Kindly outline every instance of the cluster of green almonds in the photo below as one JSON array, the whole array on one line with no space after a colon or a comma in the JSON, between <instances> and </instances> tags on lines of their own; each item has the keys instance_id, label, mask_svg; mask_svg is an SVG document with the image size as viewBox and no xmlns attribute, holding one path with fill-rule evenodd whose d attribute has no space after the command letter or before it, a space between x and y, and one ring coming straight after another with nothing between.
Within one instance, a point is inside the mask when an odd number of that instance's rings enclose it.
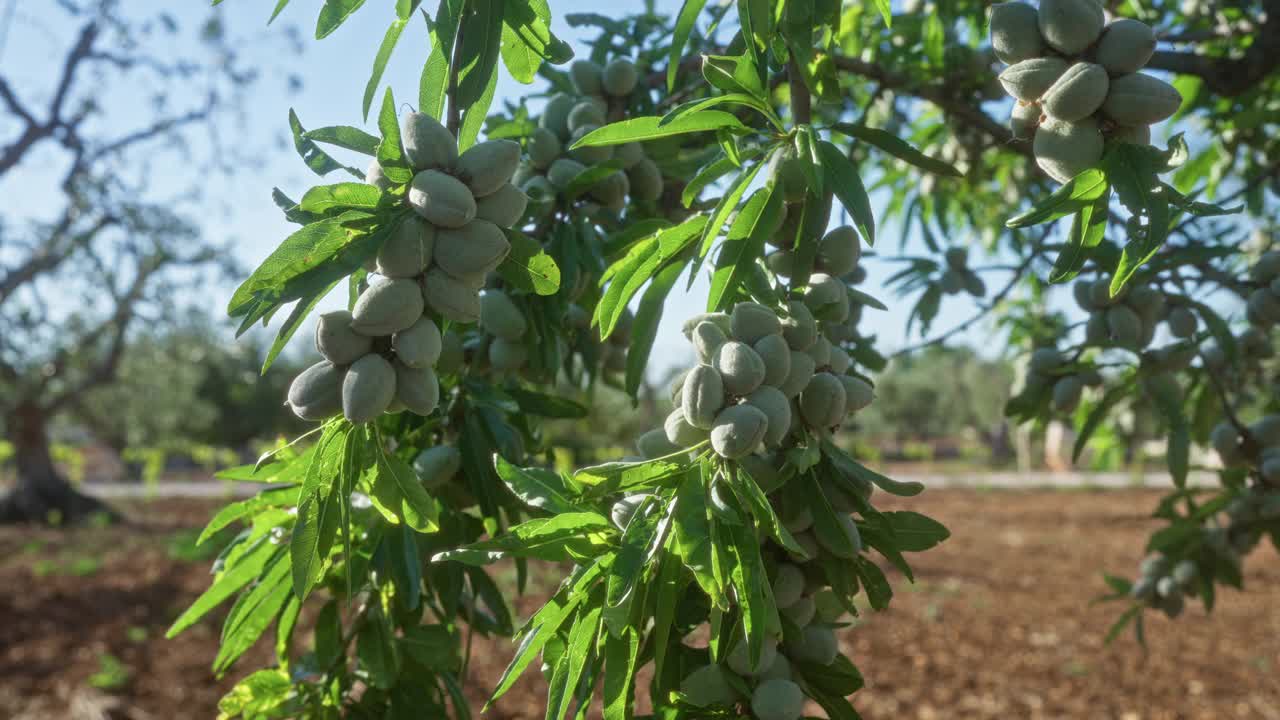
<instances>
[{"instance_id":1,"label":"cluster of green almonds","mask_svg":"<svg viewBox=\"0 0 1280 720\"><path fill-rule=\"evenodd\" d=\"M296 377L288 391L288 404L299 417L308 420L323 420L340 412L352 423L366 423L384 412L408 411L426 416L439 404L439 384L434 368L444 349L444 340L435 322L424 314L422 295L417 285L404 286L385 281L365 289L352 312L342 310L321 314L316 327L315 346L325 358Z\"/></svg>"},{"instance_id":2,"label":"cluster of green almonds","mask_svg":"<svg viewBox=\"0 0 1280 720\"><path fill-rule=\"evenodd\" d=\"M976 298L983 298L986 293L986 286L982 279L973 270L968 267L968 250L964 247L951 247L944 252L945 266L939 277L938 283L944 293L951 295L956 295L963 291Z\"/></svg>"},{"instance_id":3,"label":"cluster of green almonds","mask_svg":"<svg viewBox=\"0 0 1280 720\"><path fill-rule=\"evenodd\" d=\"M1199 592L1199 574L1196 564L1190 560L1174 561L1166 555L1156 553L1145 558L1140 565L1138 578L1130 587L1130 595L1152 607L1159 609L1171 618L1179 615L1184 607L1184 596L1193 596Z\"/></svg>"},{"instance_id":4,"label":"cluster of green almonds","mask_svg":"<svg viewBox=\"0 0 1280 720\"><path fill-rule=\"evenodd\" d=\"M1246 488L1230 501L1223 512L1210 519L1210 526L1205 530L1203 545L1198 552L1200 557L1209 557L1229 563L1239 569L1243 556L1251 551L1262 539L1265 527L1280 517L1280 491L1260 485L1253 485ZM1148 556L1141 564L1138 577L1129 590L1131 596L1175 618L1183 610L1185 596L1195 596L1199 591L1202 580L1195 558L1178 559L1159 553Z\"/></svg>"},{"instance_id":5,"label":"cluster of green almonds","mask_svg":"<svg viewBox=\"0 0 1280 720\"><path fill-rule=\"evenodd\" d=\"M647 156L639 142L615 146L568 149L579 139L609 122L624 119L629 98L638 86L639 70L629 59L616 58L603 67L591 60L575 60L570 67L570 77L578 94L557 93L549 99L534 131L527 140L527 159L516 174L517 182L532 200L535 214L543 214L554 209L556 195L567 188L578 175L595 166L610 162L620 170L598 181L586 194L594 204L614 212L622 210L629 199L651 204L663 193L664 181L658 166Z\"/></svg>"},{"instance_id":6,"label":"cluster of green almonds","mask_svg":"<svg viewBox=\"0 0 1280 720\"><path fill-rule=\"evenodd\" d=\"M1164 320L1175 338L1189 338L1194 336L1198 323L1195 315L1186 306L1171 304L1160 289L1147 285L1128 284L1115 298L1110 293L1110 280L1104 277L1093 281L1081 280L1073 286L1074 297L1079 307L1089 313L1086 329L1086 344L1099 347L1116 347L1137 351L1149 345L1153 339L1159 323Z\"/></svg>"},{"instance_id":7,"label":"cluster of green almonds","mask_svg":"<svg viewBox=\"0 0 1280 720\"><path fill-rule=\"evenodd\" d=\"M806 556L793 555L771 543L764 554L770 589L782 625L766 628L767 636L758 663L751 664L745 632L740 626L719 661L695 669L683 679L680 688L686 702L701 708L732 708L748 701L757 720L796 720L801 717L806 698L801 686L794 680L792 664L830 666L840 654L836 630L844 625L845 608L828 585L820 563L814 561L823 551L851 561L862 548L861 536L849 513L855 506L843 488L824 481L822 488L841 518L841 530L850 542L832 542L814 530L812 517L806 506L777 491L785 485L785 477L767 460L743 465L774 504ZM611 514L614 523L623 531L649 496L632 494L614 504ZM857 482L863 501L870 497L872 486ZM712 502L718 502L720 489L717 484L711 490Z\"/></svg>"},{"instance_id":8,"label":"cluster of green almonds","mask_svg":"<svg viewBox=\"0 0 1280 720\"><path fill-rule=\"evenodd\" d=\"M845 374L851 364L848 356L819 334L817 320L806 301L791 301L783 318L764 305L752 302L739 302L730 313L717 312L696 316L685 323L683 331L694 347L699 363L678 378L671 389L674 408L662 428L643 434L636 445L644 458L666 456L709 439L712 449L723 458L738 460L764 449L776 449L806 428L823 433L832 431L849 415L869 405L875 395L870 384L858 377Z\"/></svg>"},{"instance_id":9,"label":"cluster of green almonds","mask_svg":"<svg viewBox=\"0 0 1280 720\"><path fill-rule=\"evenodd\" d=\"M1055 348L1044 347L1034 350L1031 354L1023 387L1030 388L1052 386L1052 408L1057 412L1065 414L1073 412L1080 402L1085 386L1099 386L1103 380L1099 373L1092 369L1081 372L1072 372L1068 358Z\"/></svg>"},{"instance_id":10,"label":"cluster of green almonds","mask_svg":"<svg viewBox=\"0 0 1280 720\"><path fill-rule=\"evenodd\" d=\"M1033 149L1038 165L1052 178L1062 183L1098 163L1103 154L1105 139L1146 145L1150 140L1150 125L1169 118L1181 105L1181 95L1170 84L1140 72L1156 49L1156 36L1148 25L1133 19L1119 19L1107 24L1102 5L1095 0L1041 0L1038 10L1024 2L1006 2L993 5L990 18L990 39L998 59L1010 65L998 77L1007 92L1016 100L1009 125L1016 138L1034 138Z\"/></svg>"},{"instance_id":11,"label":"cluster of green almonds","mask_svg":"<svg viewBox=\"0 0 1280 720\"><path fill-rule=\"evenodd\" d=\"M1246 427L1244 434L1232 422L1224 421L1214 427L1210 435L1210 442L1226 467L1255 466L1266 482L1280 484L1280 415L1270 413Z\"/></svg>"},{"instance_id":12,"label":"cluster of green almonds","mask_svg":"<svg viewBox=\"0 0 1280 720\"><path fill-rule=\"evenodd\" d=\"M527 344L528 322L520 308L510 295L501 289L487 288L480 293L480 327L484 334L479 347L484 355L484 367L498 373L513 373L525 368L530 353Z\"/></svg>"},{"instance_id":13,"label":"cluster of green almonds","mask_svg":"<svg viewBox=\"0 0 1280 720\"><path fill-rule=\"evenodd\" d=\"M460 339L455 335L441 337L437 317L464 324L479 320L481 309L480 291L488 273L496 269L511 248L503 228L510 227L523 216L528 198L509 182L521 156L519 144L504 140L479 143L459 155L455 137L433 117L411 112L402 120L403 153L416 171L405 199L414 212L403 215L367 266L375 276L363 289L352 310L321 314L316 331L316 346L325 359L298 375L288 393L288 403L300 418L319 421L341 412L352 423L366 423L383 413L407 410L425 416L439 404L439 386L434 367L446 349L450 358L461 356ZM386 190L392 186L375 159L367 170L366 181Z\"/></svg>"},{"instance_id":14,"label":"cluster of green almonds","mask_svg":"<svg viewBox=\"0 0 1280 720\"><path fill-rule=\"evenodd\" d=\"M479 293L489 273L497 268L511 248L503 228L513 227L523 217L529 198L510 182L520 160L521 147L511 140L494 140L476 144L459 155L455 139L450 131L429 115L412 112L403 117L401 131L405 156L416 171L405 199L422 220L405 224L412 229L392 235L379 251L373 270L391 280L406 280L419 285L428 308L448 320L468 324L480 319ZM384 188L388 185L375 160L368 172L369 182Z\"/></svg>"},{"instance_id":15,"label":"cluster of green almonds","mask_svg":"<svg viewBox=\"0 0 1280 720\"><path fill-rule=\"evenodd\" d=\"M1269 331L1280 322L1280 251L1272 250L1262 254L1250 271L1250 279L1255 285L1247 299L1246 316L1250 325L1264 331Z\"/></svg>"}]
</instances>

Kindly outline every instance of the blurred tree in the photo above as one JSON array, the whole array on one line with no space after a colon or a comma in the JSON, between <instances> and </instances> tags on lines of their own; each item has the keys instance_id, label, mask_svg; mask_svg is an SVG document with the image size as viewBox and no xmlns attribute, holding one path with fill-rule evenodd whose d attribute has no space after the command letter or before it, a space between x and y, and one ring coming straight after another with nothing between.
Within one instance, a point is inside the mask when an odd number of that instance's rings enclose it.
<instances>
[{"instance_id":1,"label":"blurred tree","mask_svg":"<svg viewBox=\"0 0 1280 720\"><path fill-rule=\"evenodd\" d=\"M899 444L907 440L936 440L959 437L966 431L978 432L997 457L1008 452L1008 432L1003 412L1013 377L1013 368L1006 361L983 359L971 348L933 345L916 354L900 356L878 377L876 386L877 402L868 407L859 421L868 433L890 437Z\"/></svg>"},{"instance_id":2,"label":"blurred tree","mask_svg":"<svg viewBox=\"0 0 1280 720\"><path fill-rule=\"evenodd\" d=\"M28 217L34 209L9 206L0 222L0 427L13 446L18 480L15 488L0 504L0 521L73 521L102 508L99 503L76 492L60 474L51 459L47 428L55 415L84 411L86 394L117 381L133 332L176 312L185 299L197 300L200 284L229 271L226 250L202 238L190 217L201 208L200 182L210 170L231 168L234 153L217 146L215 125L237 107L237 96L255 76L238 68L236 52L218 21L210 19L190 39L170 14L127 14L117 2L60 0L54 10L64 25L79 27L61 62L49 67L46 87L15 87L13 61L0 74L0 124L7 136L0 143L0 178L34 184L51 171L49 206L55 209L51 217ZM206 157L197 156L193 135L202 130L215 140ZM100 420L121 428L133 421L115 416ZM19 13L16 22L37 22ZM138 100L151 102L139 113Z\"/></svg>"},{"instance_id":3,"label":"blurred tree","mask_svg":"<svg viewBox=\"0 0 1280 720\"><path fill-rule=\"evenodd\" d=\"M119 453L127 447L159 448L181 453L188 442L242 450L253 441L306 428L280 401L292 376L302 369L286 357L280 359L264 374L259 372L268 349L260 342L228 343L222 329L215 326L205 312L194 308L172 320L138 333L126 347L114 382L78 397L68 421L84 425L102 442Z\"/></svg>"}]
</instances>

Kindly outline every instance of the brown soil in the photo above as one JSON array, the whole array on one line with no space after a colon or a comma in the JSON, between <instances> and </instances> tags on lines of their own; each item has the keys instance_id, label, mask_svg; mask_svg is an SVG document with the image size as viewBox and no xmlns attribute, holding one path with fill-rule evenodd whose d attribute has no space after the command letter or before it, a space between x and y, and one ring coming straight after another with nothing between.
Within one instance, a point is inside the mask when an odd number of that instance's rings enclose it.
<instances>
[{"instance_id":1,"label":"brown soil","mask_svg":"<svg viewBox=\"0 0 1280 720\"><path fill-rule=\"evenodd\" d=\"M1148 613L1146 654L1128 633L1108 648L1102 638L1122 606L1088 602L1105 591L1100 572L1127 575L1136 566L1157 494L1149 491L1075 492L990 492L947 490L889 504L925 511L947 524L956 536L942 547L914 557L917 584L893 576L898 593L889 611L865 615L863 623L845 633L843 644L867 677L869 687L854 697L864 718L1280 718L1280 567L1274 549L1266 545L1248 559L1245 592L1224 591L1212 616L1195 606L1176 622ZM212 511L208 503L166 501L125 507L133 526L68 530L0 528L0 718L213 718L217 700L235 679L215 680L208 671L217 643L217 621L203 623L172 641L163 640L164 629L207 584L208 559L190 556L189 539ZM475 650L467 689L477 708L511 654L506 641L479 642ZM541 718L543 684L536 671L523 679L487 718ZM271 658L265 641L242 662L239 672ZM520 616L537 608L538 597L517 601Z\"/></svg>"}]
</instances>

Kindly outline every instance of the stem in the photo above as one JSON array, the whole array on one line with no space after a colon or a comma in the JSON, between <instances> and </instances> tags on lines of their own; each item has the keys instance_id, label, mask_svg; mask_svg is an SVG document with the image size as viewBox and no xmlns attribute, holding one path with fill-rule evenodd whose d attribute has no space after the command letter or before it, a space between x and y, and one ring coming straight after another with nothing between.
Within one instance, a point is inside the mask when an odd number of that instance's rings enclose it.
<instances>
[{"instance_id":1,"label":"stem","mask_svg":"<svg viewBox=\"0 0 1280 720\"><path fill-rule=\"evenodd\" d=\"M459 80L458 65L460 61L463 42L464 17L459 17L458 30L454 39L454 47L449 69L450 76L447 94L447 110L446 127L456 138L460 129L461 113L457 97ZM467 10L464 5L461 15L465 16Z\"/></svg>"},{"instance_id":2,"label":"stem","mask_svg":"<svg viewBox=\"0 0 1280 720\"><path fill-rule=\"evenodd\" d=\"M796 125L811 123L811 98L809 90L793 58L788 64L788 76L790 87L791 100L793 119Z\"/></svg>"}]
</instances>

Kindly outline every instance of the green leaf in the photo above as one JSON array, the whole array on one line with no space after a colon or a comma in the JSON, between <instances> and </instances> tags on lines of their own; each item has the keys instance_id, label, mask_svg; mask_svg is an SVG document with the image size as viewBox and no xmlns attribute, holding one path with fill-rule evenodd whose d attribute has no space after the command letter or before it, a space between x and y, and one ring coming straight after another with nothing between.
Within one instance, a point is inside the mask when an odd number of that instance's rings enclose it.
<instances>
[{"instance_id":1,"label":"green leaf","mask_svg":"<svg viewBox=\"0 0 1280 720\"><path fill-rule=\"evenodd\" d=\"M1109 186L1107 174L1097 169L1089 169L1077 175L1030 209L1006 221L1006 227L1015 229L1028 227L1047 222L1075 213L1084 207L1091 204L1107 191Z\"/></svg>"},{"instance_id":2,"label":"green leaf","mask_svg":"<svg viewBox=\"0 0 1280 720\"><path fill-rule=\"evenodd\" d=\"M831 129L849 137L864 141L903 161L926 171L945 176L962 177L962 173L951 164L925 154L896 135L885 130L847 123L835 123Z\"/></svg>"},{"instance_id":3,"label":"green leaf","mask_svg":"<svg viewBox=\"0 0 1280 720\"><path fill-rule=\"evenodd\" d=\"M672 42L668 57L667 78L667 87L669 93L674 90L684 49L695 28L697 19L706 4L707 0L684 0L673 29Z\"/></svg>"},{"instance_id":4,"label":"green leaf","mask_svg":"<svg viewBox=\"0 0 1280 720\"><path fill-rule=\"evenodd\" d=\"M458 640L447 626L434 624L432 625L419 625L407 628L398 642L402 653L415 663L436 672L452 672L457 670L461 662L458 652L459 645Z\"/></svg>"},{"instance_id":5,"label":"green leaf","mask_svg":"<svg viewBox=\"0 0 1280 720\"><path fill-rule=\"evenodd\" d=\"M495 74L501 45L504 8L504 0L471 0L468 4L469 13L463 17L460 30L461 46L459 57L457 98L459 109L467 110L480 101L486 88Z\"/></svg>"},{"instance_id":6,"label":"green leaf","mask_svg":"<svg viewBox=\"0 0 1280 720\"><path fill-rule=\"evenodd\" d=\"M564 689L574 690L578 687L589 660L594 654L600 627L602 608L599 604L591 603L581 611L569 632L565 652L561 659L561 668L557 668L557 676L564 669L565 675L562 681ZM576 692L566 692L561 696L559 704L549 703L547 716L548 720L558 720L565 717L569 711L575 696Z\"/></svg>"},{"instance_id":7,"label":"green leaf","mask_svg":"<svg viewBox=\"0 0 1280 720\"><path fill-rule=\"evenodd\" d=\"M458 148L461 153L475 144L481 128L485 122L496 91L498 75L496 68L489 76L488 84L484 88L480 98L474 103L468 106L464 112L458 134Z\"/></svg>"},{"instance_id":8,"label":"green leaf","mask_svg":"<svg viewBox=\"0 0 1280 720\"><path fill-rule=\"evenodd\" d=\"M1077 462L1089 440L1113 407L1126 398L1133 388L1133 381L1127 381L1108 388L1100 401L1090 412L1077 430L1078 434L1073 447L1072 456L1073 463Z\"/></svg>"},{"instance_id":9,"label":"green leaf","mask_svg":"<svg viewBox=\"0 0 1280 720\"><path fill-rule=\"evenodd\" d=\"M580 403L566 397L545 394L531 389L520 387L512 387L505 390L517 403L521 411L546 418L571 419L585 418L589 415L590 409Z\"/></svg>"},{"instance_id":10,"label":"green leaf","mask_svg":"<svg viewBox=\"0 0 1280 720\"><path fill-rule=\"evenodd\" d=\"M224 625L219 650L213 665L214 672L220 676L246 651L253 645L275 618L291 595L291 588L288 580L290 565L282 554L277 556L271 568L258 584L239 600Z\"/></svg>"},{"instance_id":11,"label":"green leaf","mask_svg":"<svg viewBox=\"0 0 1280 720\"><path fill-rule=\"evenodd\" d=\"M379 138L357 128L348 126L328 126L305 132L303 136L306 139L331 144L371 156L376 156L378 146L380 142Z\"/></svg>"},{"instance_id":12,"label":"green leaf","mask_svg":"<svg viewBox=\"0 0 1280 720\"><path fill-rule=\"evenodd\" d=\"M893 511L881 513L881 517L890 525L899 550L907 552L922 552L932 548L950 537L950 531L939 522L922 514L910 511Z\"/></svg>"},{"instance_id":13,"label":"green leaf","mask_svg":"<svg viewBox=\"0 0 1280 720\"><path fill-rule=\"evenodd\" d=\"M722 111L707 110L687 114L665 125L661 125L662 118L653 116L635 118L609 124L591 132L576 142L570 149L585 147L598 147L651 140L691 133L714 131L722 128L741 129L746 128L736 116Z\"/></svg>"},{"instance_id":14,"label":"green leaf","mask_svg":"<svg viewBox=\"0 0 1280 720\"><path fill-rule=\"evenodd\" d=\"M567 495L571 491L561 476L549 470L535 467L522 468L514 465L499 455L495 455L495 469L498 475L517 498L526 504L553 514L575 512L577 508Z\"/></svg>"},{"instance_id":15,"label":"green leaf","mask_svg":"<svg viewBox=\"0 0 1280 720\"><path fill-rule=\"evenodd\" d=\"M854 562L857 573L867 594L868 599L875 610L882 610L887 608L893 594L892 589L882 570L875 563L860 555Z\"/></svg>"},{"instance_id":16,"label":"green leaf","mask_svg":"<svg viewBox=\"0 0 1280 720\"><path fill-rule=\"evenodd\" d=\"M603 686L603 720L631 720L635 678L640 644L638 633L634 628L627 628L619 635L608 634L605 639L604 658L605 676Z\"/></svg>"},{"instance_id":17,"label":"green leaf","mask_svg":"<svg viewBox=\"0 0 1280 720\"><path fill-rule=\"evenodd\" d=\"M514 79L523 84L532 84L543 59L520 38L510 26L504 23L502 30L501 56L508 71Z\"/></svg>"},{"instance_id":18,"label":"green leaf","mask_svg":"<svg viewBox=\"0 0 1280 720\"><path fill-rule=\"evenodd\" d=\"M657 272L663 265L683 251L694 239L703 228L705 216L693 216L679 225L659 231L653 237L634 246L628 254L609 268L604 277L608 284L596 308L592 321L594 325L599 327L601 340L607 339L612 333L632 298Z\"/></svg>"},{"instance_id":19,"label":"green leaf","mask_svg":"<svg viewBox=\"0 0 1280 720\"><path fill-rule=\"evenodd\" d=\"M308 296L299 299L289 316L281 327L264 360L261 372L264 375L314 308L332 289L338 283L335 281Z\"/></svg>"},{"instance_id":20,"label":"green leaf","mask_svg":"<svg viewBox=\"0 0 1280 720\"><path fill-rule=\"evenodd\" d=\"M213 582L174 622L166 632L167 639L175 637L259 576L269 559L279 559L279 546L264 540L258 542L250 551L240 554L235 563L227 567L216 576Z\"/></svg>"},{"instance_id":21,"label":"green leaf","mask_svg":"<svg viewBox=\"0 0 1280 720\"><path fill-rule=\"evenodd\" d=\"M289 122L293 138L295 149L306 165L317 175L323 176L335 170L345 168L355 176L360 177L359 172L352 168L348 168L323 151L311 140L306 137L306 132L292 107L289 112Z\"/></svg>"},{"instance_id":22,"label":"green leaf","mask_svg":"<svg viewBox=\"0 0 1280 720\"><path fill-rule=\"evenodd\" d=\"M735 56L713 55L704 55L702 73L709 84L727 93L743 95L760 103L768 102L768 91L761 82L758 69L752 57L748 55Z\"/></svg>"},{"instance_id":23,"label":"green leaf","mask_svg":"<svg viewBox=\"0 0 1280 720\"><path fill-rule=\"evenodd\" d=\"M365 183L345 182L331 185L313 187L305 193L299 204L300 210L323 215L334 209L359 209L372 210L378 207L384 193L376 187Z\"/></svg>"},{"instance_id":24,"label":"green leaf","mask_svg":"<svg viewBox=\"0 0 1280 720\"><path fill-rule=\"evenodd\" d=\"M370 108L377 88L384 72L387 63L407 22L407 18L399 17L391 23L387 30L376 54L371 74L367 82L363 96L362 107L363 118L367 121Z\"/></svg>"},{"instance_id":25,"label":"green leaf","mask_svg":"<svg viewBox=\"0 0 1280 720\"><path fill-rule=\"evenodd\" d=\"M657 273L653 278L641 299L631 327L631 340L627 350L625 380L625 391L638 403L638 391L648 366L649 357L654 343L663 312L666 298L686 266L684 262L676 262L668 265Z\"/></svg>"},{"instance_id":26,"label":"green leaf","mask_svg":"<svg viewBox=\"0 0 1280 720\"><path fill-rule=\"evenodd\" d=\"M349 243L349 232L335 220L327 220L304 226L288 237L233 293L227 311L230 316L235 317L246 314L259 293L279 294L288 281L297 278L329 261Z\"/></svg>"},{"instance_id":27,"label":"green leaf","mask_svg":"<svg viewBox=\"0 0 1280 720\"><path fill-rule=\"evenodd\" d=\"M754 192L733 222L717 257L707 301L707 312L723 309L734 299L735 292L750 269L762 254L766 240L777 231L782 221L783 195L774 185L770 184Z\"/></svg>"},{"instance_id":28,"label":"green leaf","mask_svg":"<svg viewBox=\"0 0 1280 720\"><path fill-rule=\"evenodd\" d=\"M325 38L340 26L357 10L363 5L365 0L325 0L318 17L315 34L317 40Z\"/></svg>"},{"instance_id":29,"label":"green leaf","mask_svg":"<svg viewBox=\"0 0 1280 720\"><path fill-rule=\"evenodd\" d=\"M377 449L372 481L372 493L370 497L374 505L390 523L402 522L418 532L427 533L438 530L439 508L424 488L416 473L399 457L383 450L380 443L375 443Z\"/></svg>"},{"instance_id":30,"label":"green leaf","mask_svg":"<svg viewBox=\"0 0 1280 720\"><path fill-rule=\"evenodd\" d=\"M586 598L585 594L569 594L562 591L545 604L531 619L524 630L515 654L500 679L486 704L486 709L511 688L522 673L556 634L578 605ZM602 572L602 566L598 563L593 563L588 566L576 568L567 583L570 587L579 587L587 585L598 579Z\"/></svg>"},{"instance_id":31,"label":"green leaf","mask_svg":"<svg viewBox=\"0 0 1280 720\"><path fill-rule=\"evenodd\" d=\"M1108 217L1110 193L1109 187L1091 203L1081 208L1076 214L1065 246L1059 255L1049 275L1049 282L1054 283L1066 282L1076 277L1090 256L1092 250L1098 246L1104 238Z\"/></svg>"},{"instance_id":32,"label":"green leaf","mask_svg":"<svg viewBox=\"0 0 1280 720\"><path fill-rule=\"evenodd\" d=\"M386 177L396 184L402 184L410 182L414 174L403 154L397 113L392 89L387 87L378 119L378 125L382 138L377 150L376 157Z\"/></svg>"},{"instance_id":33,"label":"green leaf","mask_svg":"<svg viewBox=\"0 0 1280 720\"><path fill-rule=\"evenodd\" d=\"M728 218L737 207L738 203L752 181L764 166L764 162L756 164L739 174L726 193L720 200L710 218L703 227L698 250L689 272L688 287L692 287L703 260L710 252L724 225Z\"/></svg>"},{"instance_id":34,"label":"green leaf","mask_svg":"<svg viewBox=\"0 0 1280 720\"><path fill-rule=\"evenodd\" d=\"M498 272L509 284L523 291L542 296L554 295L560 288L561 276L560 269L553 258L546 252L538 242L516 229L507 229L505 232L511 245L511 249L498 268Z\"/></svg>"},{"instance_id":35,"label":"green leaf","mask_svg":"<svg viewBox=\"0 0 1280 720\"><path fill-rule=\"evenodd\" d=\"M359 666L371 686L378 688L390 688L395 684L399 669L399 660L394 640L394 630L390 625L390 620L375 604L367 614L357 637L356 654Z\"/></svg>"},{"instance_id":36,"label":"green leaf","mask_svg":"<svg viewBox=\"0 0 1280 720\"><path fill-rule=\"evenodd\" d=\"M1147 262L1163 246L1169 231L1169 198L1164 192L1150 158L1141 148L1127 144L1120 144L1112 149L1104 159L1107 176L1113 185L1120 200L1133 212L1144 214L1146 219L1145 233L1129 241L1125 246L1110 286L1111 297L1115 297L1143 264Z\"/></svg>"},{"instance_id":37,"label":"green leaf","mask_svg":"<svg viewBox=\"0 0 1280 720\"><path fill-rule=\"evenodd\" d=\"M572 512L559 514L554 517L531 520L511 527L503 534L492 539L478 542L456 549L438 553L431 558L434 563L449 560L475 565L491 564L505 557L536 557L555 560L564 559L563 552L569 541L583 538L592 533L598 533L613 527L608 519L594 512Z\"/></svg>"},{"instance_id":38,"label":"green leaf","mask_svg":"<svg viewBox=\"0 0 1280 720\"><path fill-rule=\"evenodd\" d=\"M564 64L574 57L573 49L551 31L552 15L547 0L508 0L505 6L504 21L514 32L517 38L533 52L542 59L553 64Z\"/></svg>"},{"instance_id":39,"label":"green leaf","mask_svg":"<svg viewBox=\"0 0 1280 720\"><path fill-rule=\"evenodd\" d=\"M820 141L818 145L818 153L822 163L826 181L849 213L863 238L870 245L874 245L875 237L875 224L868 195L852 161L835 146L828 141Z\"/></svg>"},{"instance_id":40,"label":"green leaf","mask_svg":"<svg viewBox=\"0 0 1280 720\"><path fill-rule=\"evenodd\" d=\"M440 0L434 23L429 25L429 37L431 49L427 59L423 66L419 84L419 101L420 111L438 120L443 116L450 76L449 64L453 54L464 0Z\"/></svg>"},{"instance_id":41,"label":"green leaf","mask_svg":"<svg viewBox=\"0 0 1280 720\"><path fill-rule=\"evenodd\" d=\"M309 465L306 478L300 492L301 501L290 542L290 554L295 595L305 600L310 590L322 575L338 526L341 498L341 483L336 483L341 464L346 461L348 424L335 423L327 427L319 442Z\"/></svg>"},{"instance_id":42,"label":"green leaf","mask_svg":"<svg viewBox=\"0 0 1280 720\"><path fill-rule=\"evenodd\" d=\"M698 170L697 174L689 181L682 193L682 202L685 207L689 207L705 187L709 186L728 173L740 167L726 156L720 155L714 160ZM764 151L759 147L751 147L740 150L738 159L743 163L760 155Z\"/></svg>"},{"instance_id":43,"label":"green leaf","mask_svg":"<svg viewBox=\"0 0 1280 720\"><path fill-rule=\"evenodd\" d=\"M196 541L198 546L234 522L253 515L261 510L273 507L293 506L297 504L299 489L296 485L287 487L266 489L253 497L227 505L217 512L202 531Z\"/></svg>"}]
</instances>

